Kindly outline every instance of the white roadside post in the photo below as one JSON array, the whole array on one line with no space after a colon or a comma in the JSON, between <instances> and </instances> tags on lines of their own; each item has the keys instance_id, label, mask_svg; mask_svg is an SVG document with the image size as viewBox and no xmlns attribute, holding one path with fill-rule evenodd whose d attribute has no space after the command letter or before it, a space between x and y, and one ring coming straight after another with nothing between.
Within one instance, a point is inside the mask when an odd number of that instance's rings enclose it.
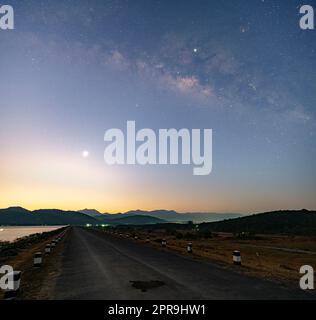
<instances>
[{"instance_id":1,"label":"white roadside post","mask_svg":"<svg viewBox=\"0 0 316 320\"><path fill-rule=\"evenodd\" d=\"M234 251L233 252L233 261L234 265L241 265L241 256L240 251L236 250Z\"/></svg>"},{"instance_id":2,"label":"white roadside post","mask_svg":"<svg viewBox=\"0 0 316 320\"><path fill-rule=\"evenodd\" d=\"M42 254L41 252L37 252L36 254L35 252L34 259L34 267L41 267L42 263Z\"/></svg>"},{"instance_id":3,"label":"white roadside post","mask_svg":"<svg viewBox=\"0 0 316 320\"><path fill-rule=\"evenodd\" d=\"M193 249L192 251L192 242L189 242L187 246L187 251L188 253L192 253Z\"/></svg>"},{"instance_id":4,"label":"white roadside post","mask_svg":"<svg viewBox=\"0 0 316 320\"><path fill-rule=\"evenodd\" d=\"M53 241L55 240L53 240L50 245L51 245L51 249L52 251L55 246L56 248L56 243Z\"/></svg>"},{"instance_id":5,"label":"white roadside post","mask_svg":"<svg viewBox=\"0 0 316 320\"><path fill-rule=\"evenodd\" d=\"M14 282L11 284L13 284L11 289L9 289L5 290L4 297L5 300L14 300L17 296L19 292L21 279L21 271L14 271L8 274L9 280Z\"/></svg>"},{"instance_id":6,"label":"white roadside post","mask_svg":"<svg viewBox=\"0 0 316 320\"><path fill-rule=\"evenodd\" d=\"M47 244L45 248L45 254L50 254L51 250L51 245L49 244Z\"/></svg>"},{"instance_id":7,"label":"white roadside post","mask_svg":"<svg viewBox=\"0 0 316 320\"><path fill-rule=\"evenodd\" d=\"M166 247L167 246L167 242L166 239L162 239L162 243L161 241L162 247Z\"/></svg>"}]
</instances>

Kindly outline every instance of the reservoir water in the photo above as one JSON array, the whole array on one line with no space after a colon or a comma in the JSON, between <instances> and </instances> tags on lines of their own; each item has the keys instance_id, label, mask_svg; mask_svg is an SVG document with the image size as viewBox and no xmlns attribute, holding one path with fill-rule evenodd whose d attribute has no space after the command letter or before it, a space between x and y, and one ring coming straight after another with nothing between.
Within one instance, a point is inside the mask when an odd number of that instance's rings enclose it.
<instances>
[{"instance_id":1,"label":"reservoir water","mask_svg":"<svg viewBox=\"0 0 316 320\"><path fill-rule=\"evenodd\" d=\"M23 227L25 226L19 227L1 227L0 225L0 241L10 241L10 242L14 241L19 238L27 236L32 234L39 233L47 232L55 230L59 228L62 228L64 226L31 226Z\"/></svg>"}]
</instances>

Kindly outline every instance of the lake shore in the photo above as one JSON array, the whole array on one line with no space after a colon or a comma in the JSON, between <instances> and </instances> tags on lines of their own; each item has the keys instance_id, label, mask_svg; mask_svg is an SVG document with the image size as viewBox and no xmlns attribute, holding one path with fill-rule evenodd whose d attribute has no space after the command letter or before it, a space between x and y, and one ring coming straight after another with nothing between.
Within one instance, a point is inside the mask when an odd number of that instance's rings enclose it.
<instances>
[{"instance_id":1,"label":"lake shore","mask_svg":"<svg viewBox=\"0 0 316 320\"><path fill-rule=\"evenodd\" d=\"M1 226L0 229L0 242L13 242L21 238L34 234L48 232L56 230L64 227L66 226Z\"/></svg>"}]
</instances>

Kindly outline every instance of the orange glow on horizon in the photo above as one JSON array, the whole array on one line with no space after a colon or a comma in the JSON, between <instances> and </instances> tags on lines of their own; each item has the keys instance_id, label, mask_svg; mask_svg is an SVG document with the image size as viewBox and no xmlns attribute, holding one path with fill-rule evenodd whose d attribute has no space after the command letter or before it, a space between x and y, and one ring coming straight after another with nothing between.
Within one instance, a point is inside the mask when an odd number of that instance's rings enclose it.
<instances>
[{"instance_id":1,"label":"orange glow on horizon","mask_svg":"<svg viewBox=\"0 0 316 320\"><path fill-rule=\"evenodd\" d=\"M242 189L237 179L229 181L229 188L225 186L225 181L213 181L213 176L197 184L194 178L191 182L189 177L177 173L178 168L164 167L157 171L153 171L135 166L131 167L114 167L108 166L92 157L82 157L81 151L71 153L64 150L38 149L36 153L25 150L14 151L5 154L2 160L0 175L0 208L4 208L17 205L30 210L55 208L65 210L95 209L103 213L116 213L139 209L144 210L155 210L159 209L174 210L180 212L252 213L283 209L314 209L313 197L307 193L305 199L294 193L270 187L268 191L259 185L249 185L245 182Z\"/></svg>"}]
</instances>

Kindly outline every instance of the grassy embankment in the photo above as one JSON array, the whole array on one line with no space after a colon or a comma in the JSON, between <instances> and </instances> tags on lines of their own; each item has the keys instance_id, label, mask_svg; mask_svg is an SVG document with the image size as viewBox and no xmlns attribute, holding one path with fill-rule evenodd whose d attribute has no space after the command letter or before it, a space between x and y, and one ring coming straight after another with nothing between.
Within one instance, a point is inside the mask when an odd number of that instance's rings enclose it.
<instances>
[{"instance_id":1,"label":"grassy embankment","mask_svg":"<svg viewBox=\"0 0 316 320\"><path fill-rule=\"evenodd\" d=\"M39 234L35 234L19 239L12 243L0 243L0 265L8 265L12 266L14 270L18 270L22 272L21 279L21 285L18 299L49 299L50 292L52 288L50 288L50 283L43 286L43 284L47 277L54 278L54 277L58 271L57 265L58 257L62 251L63 243L65 237L59 242L50 255L44 255L45 246L61 235L68 228L62 228L55 230ZM35 268L33 265L33 257L36 252L43 252L43 264L41 268ZM3 299L3 293L0 289L0 300Z\"/></svg>"}]
</instances>

